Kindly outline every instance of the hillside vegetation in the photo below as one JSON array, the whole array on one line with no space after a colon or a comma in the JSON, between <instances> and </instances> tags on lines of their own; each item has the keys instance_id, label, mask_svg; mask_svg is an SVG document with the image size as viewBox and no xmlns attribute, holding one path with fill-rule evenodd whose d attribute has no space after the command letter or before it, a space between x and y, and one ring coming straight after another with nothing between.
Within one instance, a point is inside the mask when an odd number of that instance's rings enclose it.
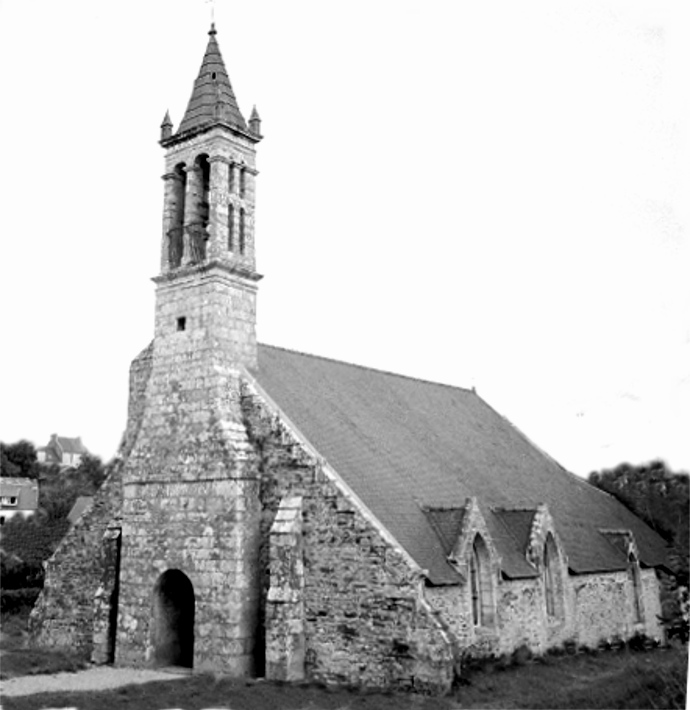
<instances>
[{"instance_id":1,"label":"hillside vegetation","mask_svg":"<svg viewBox=\"0 0 690 710\"><path fill-rule=\"evenodd\" d=\"M39 507L34 515L26 519L16 516L6 522L0 529L0 607L3 614L20 611L22 607L32 606L43 585L44 577L43 564L53 553L70 526L68 515L79 496L93 496L105 478L106 468L98 457L85 455L77 468L64 468L55 464L49 465L38 462L35 448L30 442L21 441L10 445L0 443L0 475L33 479L39 482Z\"/></svg>"}]
</instances>

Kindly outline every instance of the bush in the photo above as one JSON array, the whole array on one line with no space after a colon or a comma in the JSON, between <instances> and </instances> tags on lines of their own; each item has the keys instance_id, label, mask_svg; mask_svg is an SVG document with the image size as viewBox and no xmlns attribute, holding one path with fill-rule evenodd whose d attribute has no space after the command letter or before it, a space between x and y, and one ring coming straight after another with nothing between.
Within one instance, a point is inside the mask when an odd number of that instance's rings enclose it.
<instances>
[{"instance_id":1,"label":"bush","mask_svg":"<svg viewBox=\"0 0 690 710\"><path fill-rule=\"evenodd\" d=\"M24 613L34 605L41 591L41 587L27 587L29 588L11 589L4 589L0 590L0 612L3 614L19 614Z\"/></svg>"},{"instance_id":2,"label":"bush","mask_svg":"<svg viewBox=\"0 0 690 710\"><path fill-rule=\"evenodd\" d=\"M523 666L533 659L534 654L526 644L522 644L513 651L511 658L511 665L516 666Z\"/></svg>"},{"instance_id":3,"label":"bush","mask_svg":"<svg viewBox=\"0 0 690 710\"><path fill-rule=\"evenodd\" d=\"M18 558L26 564L32 567L38 566L52 555L60 541L69 527L69 523L66 519L58 520L45 519L42 515L37 514L28 519L13 518L4 525L2 531L2 547L5 552ZM24 584L20 586L33 586L30 584Z\"/></svg>"},{"instance_id":4,"label":"bush","mask_svg":"<svg viewBox=\"0 0 690 710\"><path fill-rule=\"evenodd\" d=\"M668 603L664 604L662 614L658 619L664 628L668 639L677 639L683 643L687 643L690 635L690 602L687 587L677 586L673 591L673 600L667 600Z\"/></svg>"}]
</instances>

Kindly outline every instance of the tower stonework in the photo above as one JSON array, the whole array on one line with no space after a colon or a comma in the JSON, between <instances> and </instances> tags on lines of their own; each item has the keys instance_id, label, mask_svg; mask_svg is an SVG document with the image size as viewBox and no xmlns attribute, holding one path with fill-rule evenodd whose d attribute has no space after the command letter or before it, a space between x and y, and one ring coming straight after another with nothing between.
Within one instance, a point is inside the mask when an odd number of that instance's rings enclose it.
<instances>
[{"instance_id":1,"label":"tower stonework","mask_svg":"<svg viewBox=\"0 0 690 710\"><path fill-rule=\"evenodd\" d=\"M240 368L256 366L256 274L253 224L254 210L255 145L261 137L247 126L237 106L212 27L208 45L185 116L174 135L168 115L162 127L161 145L166 149L165 190L160 274L156 277L155 335L141 424L123 472L122 547L116 663L153 663L223 670L237 675L252 674L259 596L257 561L260 530L259 484L248 463L250 451L240 409ZM184 628L195 629L185 638Z\"/></svg>"}]
</instances>

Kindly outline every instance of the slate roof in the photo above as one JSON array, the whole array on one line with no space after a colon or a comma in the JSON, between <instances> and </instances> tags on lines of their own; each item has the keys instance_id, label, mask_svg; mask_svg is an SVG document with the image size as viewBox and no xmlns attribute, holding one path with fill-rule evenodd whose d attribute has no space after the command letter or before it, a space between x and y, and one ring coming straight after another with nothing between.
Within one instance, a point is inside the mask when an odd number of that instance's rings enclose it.
<instances>
[{"instance_id":1,"label":"slate roof","mask_svg":"<svg viewBox=\"0 0 690 710\"><path fill-rule=\"evenodd\" d=\"M205 127L218 122L227 124L244 132L248 132L247 124L239 109L219 47L215 37L216 33L215 27L212 26L207 47L198 76L195 81L192 94L182 121L178 129L178 134Z\"/></svg>"},{"instance_id":2,"label":"slate roof","mask_svg":"<svg viewBox=\"0 0 690 710\"><path fill-rule=\"evenodd\" d=\"M612 497L563 469L472 391L429 382L260 344L256 380L283 412L369 508L422 568L428 570L428 580L434 584L458 583L458 574L447 561L444 538L457 523L450 514L429 515L429 509L463 509L467 498L476 495L503 560L503 572L509 576L529 576L535 572L523 555L527 516L504 511L535 509L539 503L547 503L574 573L625 569L627 562L598 529L630 529L634 532L643 565L657 566L665 563L665 546L660 537Z\"/></svg>"}]
</instances>

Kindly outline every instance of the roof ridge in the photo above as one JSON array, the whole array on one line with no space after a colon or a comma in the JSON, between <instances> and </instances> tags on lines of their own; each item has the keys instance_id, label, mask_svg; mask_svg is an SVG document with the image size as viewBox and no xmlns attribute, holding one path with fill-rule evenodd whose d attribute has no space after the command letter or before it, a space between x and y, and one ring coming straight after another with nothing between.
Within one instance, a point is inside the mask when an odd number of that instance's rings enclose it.
<instances>
[{"instance_id":1,"label":"roof ridge","mask_svg":"<svg viewBox=\"0 0 690 710\"><path fill-rule=\"evenodd\" d=\"M466 392L474 395L483 402L483 401L474 388L468 388L409 375L394 372L347 361L297 350L289 349L284 347L262 343L258 343L261 347L265 347L311 358L318 359L359 369L422 383Z\"/></svg>"}]
</instances>

